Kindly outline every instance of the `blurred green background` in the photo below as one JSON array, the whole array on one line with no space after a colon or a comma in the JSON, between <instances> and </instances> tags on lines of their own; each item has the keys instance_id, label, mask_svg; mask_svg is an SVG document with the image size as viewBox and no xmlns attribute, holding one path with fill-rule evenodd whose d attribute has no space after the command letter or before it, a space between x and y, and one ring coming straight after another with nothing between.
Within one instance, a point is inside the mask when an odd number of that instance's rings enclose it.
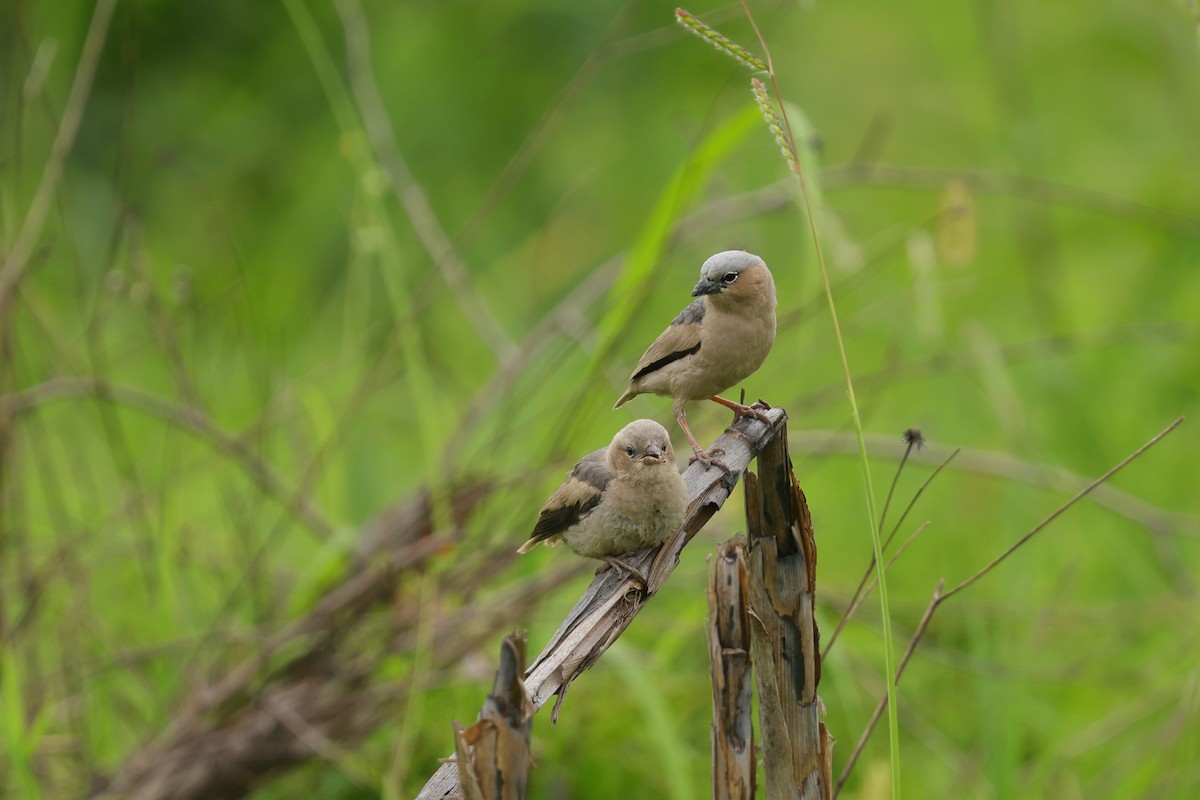
<instances>
[{"instance_id":1,"label":"blurred green background","mask_svg":"<svg viewBox=\"0 0 1200 800\"><path fill-rule=\"evenodd\" d=\"M670 422L669 400L646 396L609 411L642 349L686 302L702 259L719 249L748 248L771 264L780 290L780 334L770 359L744 388L790 412L791 454L815 517L823 630L831 632L870 556L869 520L837 348L809 230L777 148L752 103L747 71L673 22L673 6L653 3L123 2L96 29L99 57L89 93L70 99L93 11L90 4L7 1L0 24L0 246L8 275L22 234L29 245L17 291L1 305L0 405L0 783L5 798L74 797L100 790L238 665L257 664L264 684L282 656L255 655L352 572L371 522L395 504L432 491L436 551L397 581L354 630L374 657L361 679L382 694L380 723L343 743L293 729L300 764L256 781L253 797L411 797L452 747L450 720L472 721L489 687L502 634L522 626L536 654L591 576L562 549L513 559L545 497L575 460L638 415ZM921 426L931 446L899 476L891 521L953 447L965 450L921 496L897 537L930 525L889 572L897 646L906 643L938 580L961 581L1200 399L1200 53L1196 2L751 3L808 160L822 244L871 451L876 498L886 496L908 426ZM903 793L910 797L1194 798L1200 794L1200 511L1196 422L1192 419L941 611L899 686ZM708 795L710 703L704 625L707 554L744 524L735 498L690 545L670 583L567 699L558 725L535 719L531 797L691 798ZM879 606L870 597L827 659L821 688L838 772L883 690ZM842 796L887 797L887 736L878 730ZM740 6L701 4L687 9L757 53L762 52ZM561 584L474 628L461 621L572 567ZM469 480L492 487L472 515L451 517L448 498ZM703 442L729 424L725 410L695 406L688 417ZM53 147L61 119L75 107L83 114L69 151ZM49 175L43 216L34 199Z\"/></svg>"}]
</instances>

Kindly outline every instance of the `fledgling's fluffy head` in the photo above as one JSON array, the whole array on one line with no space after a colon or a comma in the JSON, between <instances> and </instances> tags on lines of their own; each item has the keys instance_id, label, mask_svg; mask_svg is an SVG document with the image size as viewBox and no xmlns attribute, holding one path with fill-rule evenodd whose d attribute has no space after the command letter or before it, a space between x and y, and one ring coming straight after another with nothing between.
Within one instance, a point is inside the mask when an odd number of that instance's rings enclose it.
<instances>
[{"instance_id":1,"label":"fledgling's fluffy head","mask_svg":"<svg viewBox=\"0 0 1200 800\"><path fill-rule=\"evenodd\" d=\"M776 303L774 280L764 261L756 255L740 250L719 252L707 259L701 267L700 279L692 292L692 296L708 296L710 301L719 306L766 303L773 309Z\"/></svg>"},{"instance_id":2,"label":"fledgling's fluffy head","mask_svg":"<svg viewBox=\"0 0 1200 800\"><path fill-rule=\"evenodd\" d=\"M615 435L608 449L609 466L615 475L627 475L640 473L645 470L667 466L674 471L678 471L668 432L661 424L649 419L640 419L628 424Z\"/></svg>"}]
</instances>

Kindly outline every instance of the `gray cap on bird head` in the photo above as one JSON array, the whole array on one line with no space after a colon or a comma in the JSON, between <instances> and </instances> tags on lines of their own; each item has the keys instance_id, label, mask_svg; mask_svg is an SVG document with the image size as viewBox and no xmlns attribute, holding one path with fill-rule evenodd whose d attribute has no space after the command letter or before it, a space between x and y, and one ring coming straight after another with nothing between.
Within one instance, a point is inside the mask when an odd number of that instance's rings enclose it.
<instances>
[{"instance_id":1,"label":"gray cap on bird head","mask_svg":"<svg viewBox=\"0 0 1200 800\"><path fill-rule=\"evenodd\" d=\"M718 253L705 260L700 270L701 278L694 288L692 296L718 294L726 289L745 269L765 264L761 258L749 252L738 250L731 250Z\"/></svg>"}]
</instances>

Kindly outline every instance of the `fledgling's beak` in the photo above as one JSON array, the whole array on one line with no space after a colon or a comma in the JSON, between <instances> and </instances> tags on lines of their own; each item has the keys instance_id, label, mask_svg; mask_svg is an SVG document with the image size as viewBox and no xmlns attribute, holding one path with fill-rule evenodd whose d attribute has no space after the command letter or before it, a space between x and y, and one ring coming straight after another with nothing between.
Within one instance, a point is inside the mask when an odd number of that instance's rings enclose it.
<instances>
[{"instance_id":1,"label":"fledgling's beak","mask_svg":"<svg viewBox=\"0 0 1200 800\"><path fill-rule=\"evenodd\" d=\"M658 463L663 461L665 454L663 450L659 445L653 443L648 445L640 457L643 464Z\"/></svg>"},{"instance_id":2,"label":"fledgling's beak","mask_svg":"<svg viewBox=\"0 0 1200 800\"><path fill-rule=\"evenodd\" d=\"M692 296L695 297L720 293L724 289L724 285L720 282L711 280L707 278L702 278L693 289Z\"/></svg>"}]
</instances>

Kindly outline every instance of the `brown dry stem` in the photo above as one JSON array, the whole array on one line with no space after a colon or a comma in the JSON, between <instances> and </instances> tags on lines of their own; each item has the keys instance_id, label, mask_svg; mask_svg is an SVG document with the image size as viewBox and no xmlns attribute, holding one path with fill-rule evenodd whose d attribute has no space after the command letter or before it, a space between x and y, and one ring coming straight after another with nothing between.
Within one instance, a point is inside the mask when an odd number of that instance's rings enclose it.
<instances>
[{"instance_id":1,"label":"brown dry stem","mask_svg":"<svg viewBox=\"0 0 1200 800\"><path fill-rule=\"evenodd\" d=\"M817 694L821 667L818 629L814 615L815 600L816 552L811 518L805 498L796 481L788 455L786 437L780 437L770 442L759 456L759 477L747 475L745 487L749 549L753 653L756 669L767 800L827 800L831 787L832 739L820 720L821 702Z\"/></svg>"},{"instance_id":2,"label":"brown dry stem","mask_svg":"<svg viewBox=\"0 0 1200 800\"><path fill-rule=\"evenodd\" d=\"M465 730L458 721L454 721L456 764L464 800L523 800L526 794L528 771L531 765L529 745L533 710L522 681L525 669L525 637L519 634L509 634L502 643L499 664L492 691L485 701L479 720Z\"/></svg>"},{"instance_id":3,"label":"brown dry stem","mask_svg":"<svg viewBox=\"0 0 1200 800\"><path fill-rule=\"evenodd\" d=\"M740 534L718 547L716 558L710 562L709 588L707 593L709 618L707 627L713 695L712 750L712 783L714 800L749 800L755 796L756 782L755 742L752 721L752 673L749 605L749 584L745 552L747 544L745 537Z\"/></svg>"},{"instance_id":4,"label":"brown dry stem","mask_svg":"<svg viewBox=\"0 0 1200 800\"><path fill-rule=\"evenodd\" d=\"M316 758L337 759L396 713L398 704L425 684L378 681L378 666L394 653L410 653L418 624L430 624L430 680L491 638L497 629L511 626L536 602L579 573L576 563L564 564L538 580L507 589L482 604L456 610L425 609L405 592L405 577L425 568L447 542L434 531L427 494L386 510L365 526L363 540L372 544L354 556L345 579L319 600L306 615L260 642L253 654L212 682L202 674L189 674L189 682L197 686L172 709L168 727L125 758L110 776L99 776L92 796L146 800L193 800L241 797L272 776ZM454 591L453 582L484 583L506 561L498 551L463 569L451 568L438 578L438 593ZM461 523L494 488L474 483L452 492L453 519Z\"/></svg>"}]
</instances>

